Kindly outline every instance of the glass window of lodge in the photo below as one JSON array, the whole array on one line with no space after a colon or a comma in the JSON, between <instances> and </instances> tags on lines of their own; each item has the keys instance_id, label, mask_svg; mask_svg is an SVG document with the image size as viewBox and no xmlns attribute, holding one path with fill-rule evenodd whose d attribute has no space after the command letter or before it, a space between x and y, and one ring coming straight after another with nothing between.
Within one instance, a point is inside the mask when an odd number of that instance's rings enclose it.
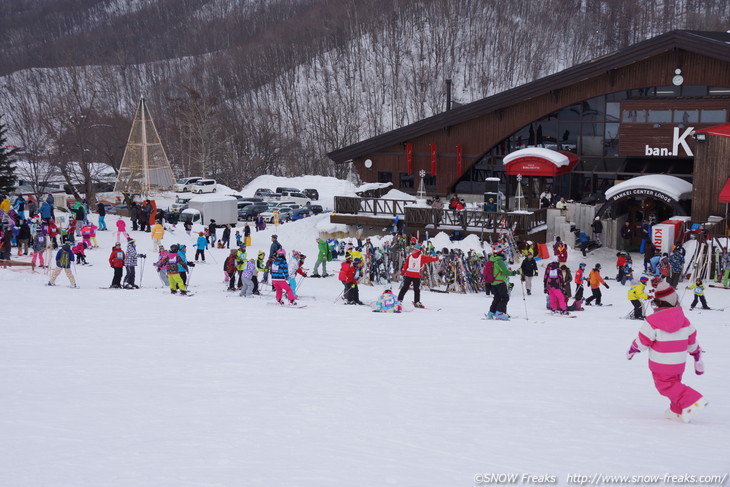
<instances>
[{"instance_id":1,"label":"glass window of lodge","mask_svg":"<svg viewBox=\"0 0 730 487\"><path fill-rule=\"evenodd\" d=\"M674 114L673 123L683 123L685 124L690 123L695 123L699 122L699 110L674 110Z\"/></svg>"},{"instance_id":2,"label":"glass window of lodge","mask_svg":"<svg viewBox=\"0 0 730 487\"><path fill-rule=\"evenodd\" d=\"M701 112L701 123L724 123L727 119L727 115L726 110L722 109L713 110L711 109L702 109Z\"/></svg>"}]
</instances>

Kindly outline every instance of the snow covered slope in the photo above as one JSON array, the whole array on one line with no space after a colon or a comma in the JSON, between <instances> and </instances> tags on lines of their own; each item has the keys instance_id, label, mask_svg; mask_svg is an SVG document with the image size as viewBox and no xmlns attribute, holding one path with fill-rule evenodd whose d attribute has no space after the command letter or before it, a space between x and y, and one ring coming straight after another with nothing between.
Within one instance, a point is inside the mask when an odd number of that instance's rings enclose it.
<instances>
[{"instance_id":1,"label":"snow covered slope","mask_svg":"<svg viewBox=\"0 0 730 487\"><path fill-rule=\"evenodd\" d=\"M140 252L147 254L140 291L99 289L112 281L107 259L115 232L100 232L101 248L87 252L91 267L76 267L80 289L68 289L63 274L55 287L46 287L47 275L0 269L0 289L7 304L0 342L0 428L4 446L0 461L3 486L275 486L473 486L475 474L554 474L557 485L568 485L568 474L645 475L724 475L730 468L726 445L730 430L730 329L726 312L686 312L698 329L708 371L701 377L687 372L685 382L705 394L711 405L689 426L662 418L668 402L655 391L644 353L627 362L624 355L640 324L618 318L630 310L625 288L610 280L603 300L614 307L588 308L575 320L547 316L540 284L532 296L523 297L517 284L508 308L516 318L509 323L480 320L491 301L483 295L423 293L422 300L429 308L396 315L376 315L367 307L333 304L343 286L333 278L304 280L300 293L305 310L272 306L273 297L243 298L224 292L222 265L227 250L214 249L190 274L194 297L171 296L153 271L150 234L133 232ZM315 259L316 220L308 219L254 233L249 255L268 248L274 230L285 248L305 251L310 269ZM193 240L180 229L165 235L164 244L186 243L191 258ZM601 261L608 273L615 258L608 250L595 252L586 262ZM719 306L730 297L729 290L708 289L708 303ZM383 288L361 287L362 300L374 301ZM572 254L569 263L575 269L580 259ZM327 271L336 272L338 262L332 262ZM116 217L107 217L111 229Z\"/></svg>"}]
</instances>

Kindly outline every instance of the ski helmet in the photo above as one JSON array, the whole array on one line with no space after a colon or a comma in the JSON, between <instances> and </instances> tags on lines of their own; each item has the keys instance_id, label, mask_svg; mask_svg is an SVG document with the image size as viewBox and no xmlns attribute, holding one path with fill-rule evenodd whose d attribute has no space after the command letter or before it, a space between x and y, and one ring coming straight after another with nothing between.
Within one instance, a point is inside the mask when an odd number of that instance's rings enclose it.
<instances>
[{"instance_id":1,"label":"ski helmet","mask_svg":"<svg viewBox=\"0 0 730 487\"><path fill-rule=\"evenodd\" d=\"M586 267L586 263L582 262L579 265L580 268L584 268Z\"/></svg>"},{"instance_id":2,"label":"ski helmet","mask_svg":"<svg viewBox=\"0 0 730 487\"><path fill-rule=\"evenodd\" d=\"M595 265L595 269L599 269L599 270L601 269L601 265L602 264L598 263Z\"/></svg>"},{"instance_id":3,"label":"ski helmet","mask_svg":"<svg viewBox=\"0 0 730 487\"><path fill-rule=\"evenodd\" d=\"M278 256L279 255L285 255L286 252L285 249L281 248L277 251Z\"/></svg>"},{"instance_id":4,"label":"ski helmet","mask_svg":"<svg viewBox=\"0 0 730 487\"><path fill-rule=\"evenodd\" d=\"M179 249L179 245L177 244L172 244L170 247L170 251L173 252L177 252Z\"/></svg>"},{"instance_id":5,"label":"ski helmet","mask_svg":"<svg viewBox=\"0 0 730 487\"><path fill-rule=\"evenodd\" d=\"M645 283L650 279L646 276L641 276L639 280L641 283Z\"/></svg>"}]
</instances>

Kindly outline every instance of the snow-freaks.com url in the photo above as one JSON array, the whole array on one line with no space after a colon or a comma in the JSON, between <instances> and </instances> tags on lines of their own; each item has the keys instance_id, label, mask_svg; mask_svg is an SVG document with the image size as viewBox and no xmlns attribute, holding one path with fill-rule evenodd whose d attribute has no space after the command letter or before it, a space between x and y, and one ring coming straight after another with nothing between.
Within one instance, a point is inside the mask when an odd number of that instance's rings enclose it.
<instances>
[{"instance_id":1,"label":"snow-freaks.com url","mask_svg":"<svg viewBox=\"0 0 730 487\"><path fill-rule=\"evenodd\" d=\"M567 475L567 483L579 485L610 485L633 484L692 484L715 485L725 485L728 478L728 474L720 475L676 475L672 474L656 475L608 475L596 473L592 475L573 474Z\"/></svg>"}]
</instances>

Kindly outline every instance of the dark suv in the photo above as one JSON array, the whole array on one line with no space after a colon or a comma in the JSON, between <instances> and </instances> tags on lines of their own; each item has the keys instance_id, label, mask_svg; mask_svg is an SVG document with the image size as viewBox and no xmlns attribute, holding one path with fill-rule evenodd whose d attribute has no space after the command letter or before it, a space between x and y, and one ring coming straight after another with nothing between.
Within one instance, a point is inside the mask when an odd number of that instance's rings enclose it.
<instances>
[{"instance_id":1,"label":"dark suv","mask_svg":"<svg viewBox=\"0 0 730 487\"><path fill-rule=\"evenodd\" d=\"M263 212L268 211L269 207L265 204L254 203L253 205L249 205L245 207L238 211L238 217L239 221L249 221L255 219L259 214Z\"/></svg>"},{"instance_id":2,"label":"dark suv","mask_svg":"<svg viewBox=\"0 0 730 487\"><path fill-rule=\"evenodd\" d=\"M309 188L311 189L305 189L302 191L305 195L305 196L311 200L318 200L319 198L319 194L317 190L313 189Z\"/></svg>"}]
</instances>

